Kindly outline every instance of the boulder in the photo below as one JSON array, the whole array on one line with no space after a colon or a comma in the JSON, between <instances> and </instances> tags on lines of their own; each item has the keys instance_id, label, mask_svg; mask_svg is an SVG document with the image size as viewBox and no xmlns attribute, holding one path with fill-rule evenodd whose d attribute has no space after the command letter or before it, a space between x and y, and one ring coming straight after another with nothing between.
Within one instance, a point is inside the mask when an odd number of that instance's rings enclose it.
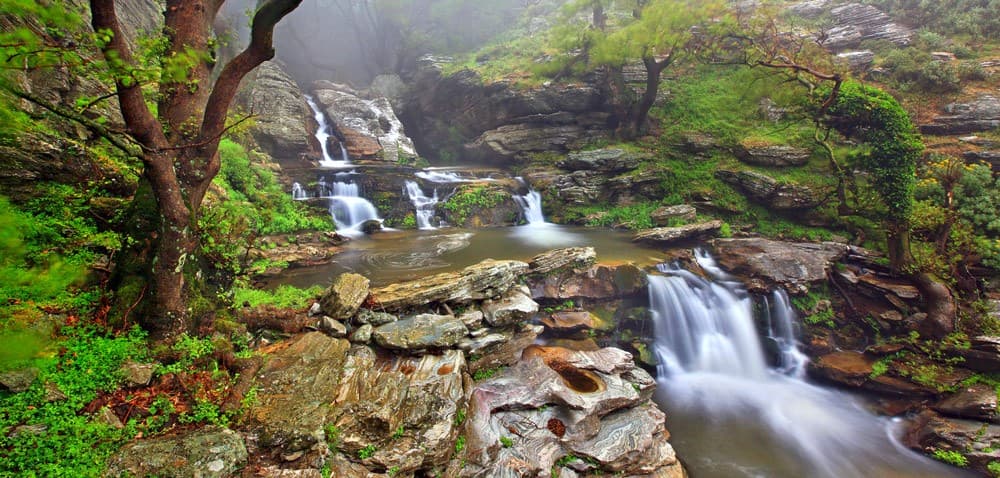
<instances>
[{"instance_id":1,"label":"boulder","mask_svg":"<svg viewBox=\"0 0 1000 478\"><path fill-rule=\"evenodd\" d=\"M963 366L975 371L987 373L1000 373L1000 337L992 336L977 336L970 340L971 346L967 349L960 349L956 352L964 358Z\"/></svg>"},{"instance_id":2,"label":"boulder","mask_svg":"<svg viewBox=\"0 0 1000 478\"><path fill-rule=\"evenodd\" d=\"M553 313L541 320L548 329L559 332L563 332L574 331L584 329L593 329L598 321L594 315L587 311L562 311Z\"/></svg>"},{"instance_id":3,"label":"boulder","mask_svg":"<svg viewBox=\"0 0 1000 478\"><path fill-rule=\"evenodd\" d=\"M11 393L20 393L28 390L39 375L39 370L33 366L19 369L7 371L0 373L0 388Z\"/></svg>"},{"instance_id":4,"label":"boulder","mask_svg":"<svg viewBox=\"0 0 1000 478\"><path fill-rule=\"evenodd\" d=\"M122 365L121 372L124 379L124 385L127 387L143 387L149 385L152 379L155 367L155 364L145 364L129 361Z\"/></svg>"},{"instance_id":5,"label":"boulder","mask_svg":"<svg viewBox=\"0 0 1000 478\"><path fill-rule=\"evenodd\" d=\"M346 327L343 323L325 315L320 321L319 326L320 330L335 338L340 338L347 337L348 331Z\"/></svg>"},{"instance_id":6,"label":"boulder","mask_svg":"<svg viewBox=\"0 0 1000 478\"><path fill-rule=\"evenodd\" d=\"M990 150L986 151L968 151L963 153L963 157L970 162L984 162L989 164L994 173L1000 173L1000 150Z\"/></svg>"},{"instance_id":7,"label":"boulder","mask_svg":"<svg viewBox=\"0 0 1000 478\"><path fill-rule=\"evenodd\" d=\"M291 163L306 154L315 151L311 111L303 94L295 82L283 69L279 63L270 60L260 65L254 72L241 93L242 101L249 110L257 112L258 116L250 132L255 141L263 151L283 165L307 166L305 163Z\"/></svg>"},{"instance_id":8,"label":"boulder","mask_svg":"<svg viewBox=\"0 0 1000 478\"><path fill-rule=\"evenodd\" d=\"M958 135L979 132L991 131L1000 128L1000 98L995 94L982 94L973 100L965 103L952 103L945 106L943 115L935 117L930 124L921 125L920 129L923 134L946 135Z\"/></svg>"},{"instance_id":9,"label":"boulder","mask_svg":"<svg viewBox=\"0 0 1000 478\"><path fill-rule=\"evenodd\" d=\"M691 240L708 235L717 233L723 224L722 221L716 220L706 222L674 227L666 227L656 228L636 233L632 239L635 242L647 242L662 246L672 245L682 241Z\"/></svg>"},{"instance_id":10,"label":"boulder","mask_svg":"<svg viewBox=\"0 0 1000 478\"><path fill-rule=\"evenodd\" d=\"M906 46L912 41L913 31L906 27L895 23L891 18L876 7L859 3L842 3L830 0L815 0L798 3L789 8L791 13L806 18L818 18L828 14L831 22L822 35L822 46L836 52L859 46L862 42L874 40L885 40L900 46Z\"/></svg>"},{"instance_id":11,"label":"boulder","mask_svg":"<svg viewBox=\"0 0 1000 478\"><path fill-rule=\"evenodd\" d=\"M570 153L568 157L556 163L559 168L572 171L584 170L597 171L604 173L619 173L636 169L640 161L647 158L621 149L601 149L590 151L582 151Z\"/></svg>"},{"instance_id":12,"label":"boulder","mask_svg":"<svg viewBox=\"0 0 1000 478\"><path fill-rule=\"evenodd\" d=\"M529 261L530 272L534 274L548 274L569 267L576 269L590 267L596 260L596 250L592 247L574 247L549 251L535 256Z\"/></svg>"},{"instance_id":13,"label":"boulder","mask_svg":"<svg viewBox=\"0 0 1000 478\"><path fill-rule=\"evenodd\" d=\"M784 287L793 291L805 291L810 284L825 282L833 264L845 256L849 250L847 245L829 242L819 243L792 243L759 238L739 238L737 239L718 239L711 241L711 245L716 254L716 259L721 267L734 274L755 281L760 281Z\"/></svg>"},{"instance_id":14,"label":"boulder","mask_svg":"<svg viewBox=\"0 0 1000 478\"><path fill-rule=\"evenodd\" d=\"M950 416L992 422L997 423L998 419L997 413L998 401L996 390L991 386L983 384L978 384L965 387L935 404L933 408L943 414Z\"/></svg>"},{"instance_id":15,"label":"boulder","mask_svg":"<svg viewBox=\"0 0 1000 478\"><path fill-rule=\"evenodd\" d=\"M380 310L396 311L425 306L430 303L435 302L462 303L496 297L509 290L528 271L528 264L517 261L499 261L488 259L457 272L443 273L408 282L395 284L375 289L371 292L375 302Z\"/></svg>"},{"instance_id":16,"label":"boulder","mask_svg":"<svg viewBox=\"0 0 1000 478\"><path fill-rule=\"evenodd\" d=\"M664 206L657 209L651 213L651 218L656 226L664 227L669 226L677 221L684 222L691 222L697 219L697 211L693 206L687 205L675 205L673 206Z\"/></svg>"},{"instance_id":17,"label":"boulder","mask_svg":"<svg viewBox=\"0 0 1000 478\"><path fill-rule=\"evenodd\" d=\"M109 460L104 476L110 477L129 476L152 476L185 478L192 477L219 478L235 476L246 464L249 455L242 437L232 430L212 427L183 431L176 434L139 440L126 445Z\"/></svg>"},{"instance_id":18,"label":"boulder","mask_svg":"<svg viewBox=\"0 0 1000 478\"><path fill-rule=\"evenodd\" d=\"M715 175L721 180L741 190L752 200L762 204L771 209L782 211L792 211L812 209L823 203L824 196L805 186L781 182L769 176L752 171L740 171L718 170Z\"/></svg>"},{"instance_id":19,"label":"boulder","mask_svg":"<svg viewBox=\"0 0 1000 478\"><path fill-rule=\"evenodd\" d=\"M402 123L398 118L389 100L383 96L369 99L362 98L359 93L345 86L323 81L314 84L316 99L322 106L333 126L345 140L345 146L351 158L365 160L379 160L394 164L403 159L416 157L417 153L412 141L406 134Z\"/></svg>"},{"instance_id":20,"label":"boulder","mask_svg":"<svg viewBox=\"0 0 1000 478\"><path fill-rule=\"evenodd\" d=\"M372 336L376 343L389 349L418 350L430 348L444 348L456 345L468 332L462 321L452 315L444 315L422 314L411 318L401 320L380 326L374 329Z\"/></svg>"},{"instance_id":21,"label":"boulder","mask_svg":"<svg viewBox=\"0 0 1000 478\"><path fill-rule=\"evenodd\" d=\"M539 309L539 305L530 297L528 287L520 286L513 289L497 300L487 299L480 305L487 323L494 327L510 325L530 319Z\"/></svg>"},{"instance_id":22,"label":"boulder","mask_svg":"<svg viewBox=\"0 0 1000 478\"><path fill-rule=\"evenodd\" d=\"M354 343L366 344L370 342L373 334L374 328L371 324L365 324L355 330L350 336L350 341Z\"/></svg>"},{"instance_id":23,"label":"boulder","mask_svg":"<svg viewBox=\"0 0 1000 478\"><path fill-rule=\"evenodd\" d=\"M753 144L745 143L740 145L736 152L737 157L742 161L748 164L761 166L776 167L799 166L806 164L811 156L812 152L807 149L784 145L762 144Z\"/></svg>"},{"instance_id":24,"label":"boulder","mask_svg":"<svg viewBox=\"0 0 1000 478\"><path fill-rule=\"evenodd\" d=\"M612 265L598 264L585 269L570 269L544 275L532 275L528 277L528 286L534 299L562 300L571 299L608 300L644 293L647 282L645 273L634 264Z\"/></svg>"},{"instance_id":25,"label":"boulder","mask_svg":"<svg viewBox=\"0 0 1000 478\"><path fill-rule=\"evenodd\" d=\"M377 327L378 326L397 321L399 319L394 315L383 312L379 312L367 309L360 309L354 317L354 323L359 324L370 324Z\"/></svg>"},{"instance_id":26,"label":"boulder","mask_svg":"<svg viewBox=\"0 0 1000 478\"><path fill-rule=\"evenodd\" d=\"M1000 461L1000 450L994 446L1000 442L1000 426L993 424L987 424L977 421L945 418L927 409L912 420L904 438L905 444L918 451L925 452L933 450L954 451L961 453L968 460L969 468L982 476L992 476L992 472L988 470L989 463Z\"/></svg>"},{"instance_id":27,"label":"boulder","mask_svg":"<svg viewBox=\"0 0 1000 478\"><path fill-rule=\"evenodd\" d=\"M875 57L875 53L870 50L862 50L860 51L851 51L840 53L836 55L837 59L846 63L851 70L857 72L868 70L874 63Z\"/></svg>"},{"instance_id":28,"label":"boulder","mask_svg":"<svg viewBox=\"0 0 1000 478\"><path fill-rule=\"evenodd\" d=\"M554 124L538 122L526 122L506 125L485 132L466 146L465 152L471 159L496 163L523 162L530 160L532 155L540 153L565 153L581 147L595 138L605 137L606 133L602 134L602 130L589 129L579 124Z\"/></svg>"},{"instance_id":29,"label":"boulder","mask_svg":"<svg viewBox=\"0 0 1000 478\"><path fill-rule=\"evenodd\" d=\"M286 263L290 267L305 267L326 264L332 262L335 256L342 251L341 245L347 240L335 232L321 232L323 233L301 234L293 237L281 236L267 237L257 242L249 252L249 257L256 260L263 259L273 263Z\"/></svg>"},{"instance_id":30,"label":"boulder","mask_svg":"<svg viewBox=\"0 0 1000 478\"><path fill-rule=\"evenodd\" d=\"M370 291L370 281L366 277L352 273L344 273L337 277L331 285L323 294L320 301L323 312L336 319L346 319L351 317L357 312L368 296Z\"/></svg>"}]
</instances>

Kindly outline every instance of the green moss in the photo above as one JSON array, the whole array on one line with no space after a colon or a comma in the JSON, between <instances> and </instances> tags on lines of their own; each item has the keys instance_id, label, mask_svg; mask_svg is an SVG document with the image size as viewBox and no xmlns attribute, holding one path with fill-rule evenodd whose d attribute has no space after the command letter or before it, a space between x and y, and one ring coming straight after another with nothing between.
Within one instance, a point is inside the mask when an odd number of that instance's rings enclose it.
<instances>
[{"instance_id":1,"label":"green moss","mask_svg":"<svg viewBox=\"0 0 1000 478\"><path fill-rule=\"evenodd\" d=\"M450 212L452 221L456 224L463 224L478 211L495 207L501 204L507 197L505 193L491 186L475 185L466 185L461 188L445 202L441 204L441 208Z\"/></svg>"},{"instance_id":2,"label":"green moss","mask_svg":"<svg viewBox=\"0 0 1000 478\"><path fill-rule=\"evenodd\" d=\"M302 289L288 285L283 285L273 290L239 287L232 289L232 303L237 307L248 305L249 307L270 306L281 308L305 308L322 293L322 287L314 286L307 289Z\"/></svg>"},{"instance_id":3,"label":"green moss","mask_svg":"<svg viewBox=\"0 0 1000 478\"><path fill-rule=\"evenodd\" d=\"M969 463L967 458L960 452L953 450L944 450L938 449L933 452L932 457L937 460L957 467L963 468L968 467Z\"/></svg>"}]
</instances>

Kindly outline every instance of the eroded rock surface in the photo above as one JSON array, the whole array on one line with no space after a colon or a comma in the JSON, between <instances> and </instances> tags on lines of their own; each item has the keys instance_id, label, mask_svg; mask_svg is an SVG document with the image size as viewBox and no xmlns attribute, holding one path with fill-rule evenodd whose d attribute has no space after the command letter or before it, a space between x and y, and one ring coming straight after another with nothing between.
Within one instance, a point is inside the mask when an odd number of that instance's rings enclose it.
<instances>
[{"instance_id":1,"label":"eroded rock surface","mask_svg":"<svg viewBox=\"0 0 1000 478\"><path fill-rule=\"evenodd\" d=\"M315 95L328 117L345 141L347 150L351 158L366 160L379 160L396 164L402 158L412 158L417 156L412 140L408 137L389 100L384 97L364 98L357 92L343 85L322 81L315 84Z\"/></svg>"},{"instance_id":2,"label":"eroded rock surface","mask_svg":"<svg viewBox=\"0 0 1000 478\"><path fill-rule=\"evenodd\" d=\"M992 131L1000 127L1000 94L982 94L973 100L963 103L952 103L945 106L943 115L938 116L929 124L923 125L919 128L923 134L948 135L956 135L977 132Z\"/></svg>"},{"instance_id":3,"label":"eroded rock surface","mask_svg":"<svg viewBox=\"0 0 1000 478\"><path fill-rule=\"evenodd\" d=\"M312 115L304 96L295 82L277 62L269 61L264 63L251 73L251 81L246 82L247 86L241 93L242 101L252 111L256 112L258 116L250 132L257 144L266 152L281 164L285 165L316 149L312 146L314 141L310 123ZM299 166L307 166L307 163L290 163Z\"/></svg>"},{"instance_id":4,"label":"eroded rock surface","mask_svg":"<svg viewBox=\"0 0 1000 478\"><path fill-rule=\"evenodd\" d=\"M231 430L212 427L186 431L176 434L140 440L127 445L117 452L109 462L105 477L156 476L174 478L202 477L207 478L221 478L234 476L247 462L248 452L240 435Z\"/></svg>"},{"instance_id":5,"label":"eroded rock surface","mask_svg":"<svg viewBox=\"0 0 1000 478\"><path fill-rule=\"evenodd\" d=\"M498 261L489 259L457 272L439 274L412 281L374 289L371 293L379 307L391 311L423 306L433 302L447 302L462 303L496 297L509 290L528 269L528 264L517 261Z\"/></svg>"},{"instance_id":6,"label":"eroded rock surface","mask_svg":"<svg viewBox=\"0 0 1000 478\"><path fill-rule=\"evenodd\" d=\"M747 197L772 209L788 211L811 209L821 204L824 199L823 195L806 186L781 182L769 176L753 171L738 171L718 170L715 175L721 180L743 191Z\"/></svg>"},{"instance_id":7,"label":"eroded rock surface","mask_svg":"<svg viewBox=\"0 0 1000 478\"><path fill-rule=\"evenodd\" d=\"M722 226L722 221L715 220L707 222L674 227L662 227L639 232L633 236L633 241L655 243L659 245L667 245L674 244L681 241L693 239L716 233Z\"/></svg>"},{"instance_id":8,"label":"eroded rock surface","mask_svg":"<svg viewBox=\"0 0 1000 478\"><path fill-rule=\"evenodd\" d=\"M805 290L808 285L825 281L833 263L839 260L847 254L848 246L831 242L821 243L795 243L776 241L760 238L739 238L737 239L715 239L711 244L716 253L716 259L721 266L729 271L754 281L760 281L781 286L796 291Z\"/></svg>"},{"instance_id":9,"label":"eroded rock surface","mask_svg":"<svg viewBox=\"0 0 1000 478\"><path fill-rule=\"evenodd\" d=\"M344 273L337 277L321 297L320 302L323 312L336 319L346 319L352 317L359 309L369 295L370 280L358 274L350 273Z\"/></svg>"}]
</instances>

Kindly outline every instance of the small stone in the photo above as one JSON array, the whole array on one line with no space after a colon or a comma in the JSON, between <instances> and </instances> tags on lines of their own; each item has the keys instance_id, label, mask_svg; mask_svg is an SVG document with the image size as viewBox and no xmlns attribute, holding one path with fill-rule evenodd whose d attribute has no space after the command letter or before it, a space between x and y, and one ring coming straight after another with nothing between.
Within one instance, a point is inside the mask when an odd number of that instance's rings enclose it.
<instances>
[{"instance_id":1,"label":"small stone","mask_svg":"<svg viewBox=\"0 0 1000 478\"><path fill-rule=\"evenodd\" d=\"M0 373L0 385L8 391L12 393L20 393L28 390L39 374L39 369L32 367Z\"/></svg>"},{"instance_id":2,"label":"small stone","mask_svg":"<svg viewBox=\"0 0 1000 478\"><path fill-rule=\"evenodd\" d=\"M284 454L281 456L284 461L289 462L295 461L301 458L306 453L301 450L288 454Z\"/></svg>"},{"instance_id":3,"label":"small stone","mask_svg":"<svg viewBox=\"0 0 1000 478\"><path fill-rule=\"evenodd\" d=\"M354 318L354 322L358 324L370 324L376 327L397 321L398 317L388 313L374 311L367 309L361 309Z\"/></svg>"},{"instance_id":4,"label":"small stone","mask_svg":"<svg viewBox=\"0 0 1000 478\"><path fill-rule=\"evenodd\" d=\"M666 245L707 235L717 233L723 224L721 220L708 221L710 222L693 224L676 227L664 227L652 229L640 232L634 235L632 240L635 242L648 242L660 245Z\"/></svg>"},{"instance_id":5,"label":"small stone","mask_svg":"<svg viewBox=\"0 0 1000 478\"><path fill-rule=\"evenodd\" d=\"M898 322L902 322L904 319L903 315L898 311L894 310L890 310L883 313L878 316L883 320L894 323Z\"/></svg>"},{"instance_id":6,"label":"small stone","mask_svg":"<svg viewBox=\"0 0 1000 478\"><path fill-rule=\"evenodd\" d=\"M44 386L45 392L45 402L53 402L65 400L68 398L66 394L60 390L57 384L51 382L47 382Z\"/></svg>"},{"instance_id":7,"label":"small stone","mask_svg":"<svg viewBox=\"0 0 1000 478\"><path fill-rule=\"evenodd\" d=\"M347 336L347 329L345 325L338 321L328 316L324 316L321 320L320 324L320 328L322 331L335 338L342 338Z\"/></svg>"},{"instance_id":8,"label":"small stone","mask_svg":"<svg viewBox=\"0 0 1000 478\"><path fill-rule=\"evenodd\" d=\"M135 388L147 386L151 381L155 367L155 364L142 364L130 361L122 365L121 371L124 376L125 387Z\"/></svg>"},{"instance_id":9,"label":"small stone","mask_svg":"<svg viewBox=\"0 0 1000 478\"><path fill-rule=\"evenodd\" d=\"M467 328L471 329L475 329L481 326L484 318L484 314L480 311L476 310L474 311L468 311L460 315L459 318Z\"/></svg>"},{"instance_id":10,"label":"small stone","mask_svg":"<svg viewBox=\"0 0 1000 478\"><path fill-rule=\"evenodd\" d=\"M105 424L117 429L121 429L125 427L116 414L107 407L103 407L96 413L94 418L96 422Z\"/></svg>"},{"instance_id":11,"label":"small stone","mask_svg":"<svg viewBox=\"0 0 1000 478\"><path fill-rule=\"evenodd\" d=\"M374 328L371 324L364 324L352 333L350 337L350 342L357 343L366 344L371 341L372 335Z\"/></svg>"},{"instance_id":12,"label":"small stone","mask_svg":"<svg viewBox=\"0 0 1000 478\"><path fill-rule=\"evenodd\" d=\"M595 321L593 316L590 312L584 311L565 311L553 313L549 317L542 318L542 323L548 328L553 330L562 332L594 328Z\"/></svg>"},{"instance_id":13,"label":"small stone","mask_svg":"<svg viewBox=\"0 0 1000 478\"><path fill-rule=\"evenodd\" d=\"M311 317L320 315L322 311L322 310L321 306L319 302L314 302L308 311L308 315Z\"/></svg>"}]
</instances>

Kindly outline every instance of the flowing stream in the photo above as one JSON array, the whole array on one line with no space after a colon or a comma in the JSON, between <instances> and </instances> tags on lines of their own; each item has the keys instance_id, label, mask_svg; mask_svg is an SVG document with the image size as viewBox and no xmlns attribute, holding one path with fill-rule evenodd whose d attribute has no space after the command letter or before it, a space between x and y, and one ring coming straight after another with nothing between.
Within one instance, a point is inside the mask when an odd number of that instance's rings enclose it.
<instances>
[{"instance_id":1,"label":"flowing stream","mask_svg":"<svg viewBox=\"0 0 1000 478\"><path fill-rule=\"evenodd\" d=\"M709 255L699 251L696 256L703 269L713 277L709 280L675 266L659 266L662 275L649 275L649 300L654 319L655 337L654 349L658 359L658 400L667 412L672 441L694 478L778 477L857 478L866 477L934 477L961 476L958 471L905 449L895 438L892 422L867 412L854 397L807 383L801 376L806 360L795 343L795 315L782 291L765 300L765 324L778 353L777 367L769 366L753 316L753 299L740 285L720 271Z\"/></svg>"}]
</instances>

